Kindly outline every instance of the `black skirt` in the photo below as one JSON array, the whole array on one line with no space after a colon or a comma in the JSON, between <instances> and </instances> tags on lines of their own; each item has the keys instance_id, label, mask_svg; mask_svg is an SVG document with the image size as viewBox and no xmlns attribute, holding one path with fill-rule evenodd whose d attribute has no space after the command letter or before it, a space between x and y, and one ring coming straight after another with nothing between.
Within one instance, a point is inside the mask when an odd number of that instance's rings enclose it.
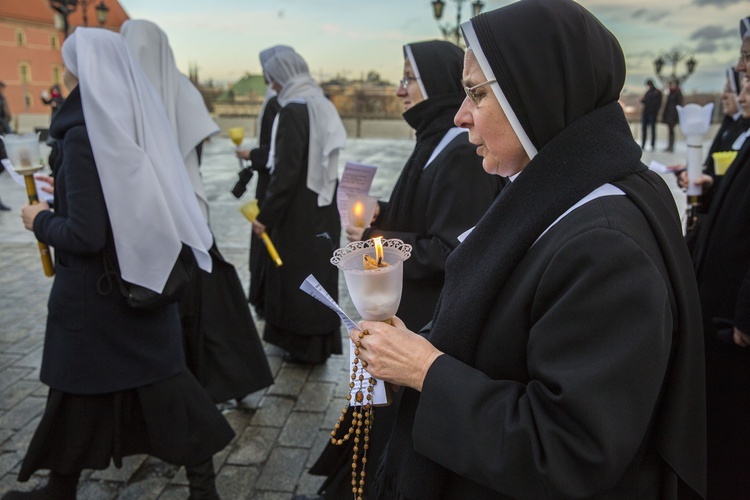
<instances>
[{"instance_id":1,"label":"black skirt","mask_svg":"<svg viewBox=\"0 0 750 500\"><path fill-rule=\"evenodd\" d=\"M316 335L303 335L277 327L266 320L263 336L263 340L280 348L290 353L293 358L300 362L312 364L320 364L325 363L331 354L342 354L341 334L338 329L328 333Z\"/></svg>"},{"instance_id":2,"label":"black skirt","mask_svg":"<svg viewBox=\"0 0 750 500\"><path fill-rule=\"evenodd\" d=\"M172 464L192 466L205 462L229 443L234 436L234 432L206 393L191 374L186 370L177 375L149 385L118 392L94 395L77 395L50 389L44 414L30 444L17 480L24 482L38 469L48 469L60 474L69 474L86 469L106 469L112 460L117 467L122 466L122 457L137 454L148 454Z\"/></svg>"},{"instance_id":3,"label":"black skirt","mask_svg":"<svg viewBox=\"0 0 750 500\"><path fill-rule=\"evenodd\" d=\"M225 260L214 243L210 251L214 268L211 273L200 271L180 301L181 317L186 360L189 369L216 403L243 397L273 384L273 377L266 355L244 294L243 288L234 266Z\"/></svg>"}]
</instances>

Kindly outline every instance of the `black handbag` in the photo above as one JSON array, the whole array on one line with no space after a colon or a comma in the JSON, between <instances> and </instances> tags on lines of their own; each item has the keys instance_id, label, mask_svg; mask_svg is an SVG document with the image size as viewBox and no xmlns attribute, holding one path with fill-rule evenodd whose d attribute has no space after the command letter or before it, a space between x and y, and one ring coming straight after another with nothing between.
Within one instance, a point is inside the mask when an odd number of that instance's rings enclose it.
<instances>
[{"instance_id":1,"label":"black handbag","mask_svg":"<svg viewBox=\"0 0 750 500\"><path fill-rule=\"evenodd\" d=\"M191 248L183 244L181 251L161 293L156 292L150 289L123 280L117 266L113 261L111 251L105 250L103 254L105 273L98 279L98 291L104 296L112 290L112 275L117 282L120 293L124 296L129 306L138 309L156 309L175 302L179 301L187 286L197 273L197 264Z\"/></svg>"}]
</instances>

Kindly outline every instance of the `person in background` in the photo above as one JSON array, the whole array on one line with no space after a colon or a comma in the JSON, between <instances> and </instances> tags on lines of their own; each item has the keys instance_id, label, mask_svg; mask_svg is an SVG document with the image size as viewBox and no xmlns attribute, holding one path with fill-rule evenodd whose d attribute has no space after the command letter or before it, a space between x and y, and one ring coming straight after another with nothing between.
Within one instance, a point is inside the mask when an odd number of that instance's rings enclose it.
<instances>
[{"instance_id":1,"label":"person in background","mask_svg":"<svg viewBox=\"0 0 750 500\"><path fill-rule=\"evenodd\" d=\"M745 118L739 105L740 75L732 67L727 69L727 75L725 87L721 95L721 103L724 117L708 151L704 164L704 171L696 183L702 186L703 190L696 212L698 218L693 228L685 234L688 247L692 250L701 223L711 206L714 193L718 190L718 186L725 175L717 175L714 164L713 153L720 152L739 151L744 143L750 126L750 118ZM683 188L688 188L688 179L684 164L669 166L678 174L678 185Z\"/></svg>"},{"instance_id":2,"label":"person in background","mask_svg":"<svg viewBox=\"0 0 750 500\"><path fill-rule=\"evenodd\" d=\"M252 176L253 172L257 172L256 195L259 207L262 209L271 175L267 167L269 154L271 146L272 126L280 108L277 95L269 81L265 71L265 65L275 54L283 52L294 52L291 47L283 45L276 45L260 52L260 61L267 87L265 98L258 116L259 141L257 147L251 150L237 150L237 156L246 161L250 161L250 165L241 171L238 185L242 184L242 192ZM273 265L261 239L251 231L251 239L249 257L250 281L248 293L248 300L253 306L259 316L264 317L264 279L267 266Z\"/></svg>"},{"instance_id":3,"label":"person in background","mask_svg":"<svg viewBox=\"0 0 750 500\"><path fill-rule=\"evenodd\" d=\"M662 115L662 122L666 124L668 129L668 145L665 152L674 152L675 134L675 128L679 123L679 116L677 110L678 105L683 105L683 96L680 89L679 82L675 79L671 79L669 82L669 90Z\"/></svg>"},{"instance_id":4,"label":"person in background","mask_svg":"<svg viewBox=\"0 0 750 500\"><path fill-rule=\"evenodd\" d=\"M708 498L731 500L745 498L750 490L750 473L745 462L750 446L750 430L744 425L737 425L750 419L750 307L750 139L745 141L713 194L709 210L700 226L692 253L701 300L705 336L708 457ZM750 18L745 18L740 22L741 48L740 56L734 71L746 74L750 66ZM746 78L742 81L739 105L745 118L750 118L750 81Z\"/></svg>"},{"instance_id":5,"label":"person in background","mask_svg":"<svg viewBox=\"0 0 750 500\"><path fill-rule=\"evenodd\" d=\"M231 442L234 432L185 365L177 302L147 310L130 307L116 282L120 279L160 293L182 249L187 245L201 269L210 270L211 234L190 185L181 154L157 92L131 56L121 36L106 29L78 27L63 43L64 81L70 92L52 125L51 134L60 143L55 172L55 211L44 202L22 207L23 225L55 250L55 277L50 294L40 380L50 388L45 411L30 443L18 477L23 482L39 469L50 469L49 481L43 488L28 492L8 492L4 499L74 498L82 469L107 469L112 461L120 468L124 456L146 453L173 464L185 465L192 499L218 499L211 457ZM112 278L107 256L114 255L118 278Z\"/></svg>"},{"instance_id":6,"label":"person in background","mask_svg":"<svg viewBox=\"0 0 750 500\"><path fill-rule=\"evenodd\" d=\"M642 155L618 101L626 76L625 56L615 36L582 6L570 0L522 0L473 18L461 26L468 46L462 77L467 95L455 119L478 147L486 171L512 179L479 222L447 260L444 286L429 330L416 335L395 317L393 323L362 321L349 337L360 344L359 358L372 376L400 387L404 393L385 456L374 480L370 499L414 498L471 499L520 498L702 498L705 494L705 443L703 351L698 293L673 196L664 181L640 161Z\"/></svg>"},{"instance_id":7,"label":"person in background","mask_svg":"<svg viewBox=\"0 0 750 500\"><path fill-rule=\"evenodd\" d=\"M187 365L215 402L239 401L248 394L269 386L273 383L273 378L238 276L235 267L223 258L214 239L210 252L213 270L209 273L199 270L183 297L180 305ZM167 36L156 24L145 20L128 20L122 26L120 31L130 51L160 95L180 149L195 196L202 209L204 220L208 223L208 202L200 172L202 144L220 129L210 116L202 96L192 83L177 69Z\"/></svg>"},{"instance_id":8,"label":"person in background","mask_svg":"<svg viewBox=\"0 0 750 500\"><path fill-rule=\"evenodd\" d=\"M42 102L46 105L49 105L51 110L51 115L50 120L54 119L55 115L59 110L64 101L64 97L62 95L62 90L59 84L55 84L50 88L49 92L46 91L42 93L41 98Z\"/></svg>"},{"instance_id":9,"label":"person in background","mask_svg":"<svg viewBox=\"0 0 750 500\"><path fill-rule=\"evenodd\" d=\"M264 340L283 349L285 360L294 363L321 364L332 354L341 354L340 320L334 312L298 288L311 273L336 301L338 294L338 269L329 263L331 256L340 239L341 225L336 202L339 150L345 146L346 132L336 109L310 75L306 62L296 52L286 51L275 54L265 65L265 73L277 94L281 109L275 118L268 163L271 175L262 209L253 224L253 231L257 235L267 232L277 248L283 263L280 267L267 265L264 282L264 313L265 319Z\"/></svg>"},{"instance_id":10,"label":"person in background","mask_svg":"<svg viewBox=\"0 0 750 500\"><path fill-rule=\"evenodd\" d=\"M5 86L4 82L0 81L0 135L5 135L13 132L12 131L10 124L12 116L6 99L4 95ZM7 158L4 142L0 141L0 160ZM12 209L7 205L5 205L0 199L0 211L9 211ZM5 167L0 162L0 175L5 171Z\"/></svg>"},{"instance_id":11,"label":"person in background","mask_svg":"<svg viewBox=\"0 0 750 500\"><path fill-rule=\"evenodd\" d=\"M649 79L645 82L648 88L644 96L641 100L643 106L642 113L642 137L641 148L645 151L647 140L648 131L650 128L651 134L651 149L655 151L656 135L656 126L658 115L662 102L662 92L654 85L653 80Z\"/></svg>"}]
</instances>

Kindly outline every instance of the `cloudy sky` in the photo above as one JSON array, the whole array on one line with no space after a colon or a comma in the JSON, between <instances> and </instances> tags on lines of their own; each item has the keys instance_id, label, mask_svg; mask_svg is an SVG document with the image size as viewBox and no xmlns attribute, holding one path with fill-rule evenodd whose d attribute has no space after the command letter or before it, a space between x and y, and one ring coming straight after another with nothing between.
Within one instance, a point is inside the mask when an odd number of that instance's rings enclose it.
<instances>
[{"instance_id":1,"label":"cloudy sky","mask_svg":"<svg viewBox=\"0 0 750 500\"><path fill-rule=\"evenodd\" d=\"M293 46L307 61L315 78L324 79L339 75L357 79L371 70L378 72L386 79L394 82L401 78L402 62L401 46L405 43L442 37L434 17L430 0L207 0L119 0L131 17L151 20L160 25L169 36L178 65L186 73L189 64L197 64L201 80L234 81L247 72L261 72L257 54L266 47L281 43ZM644 80L653 76L653 60L662 52L676 50L691 52L698 61L697 72L683 86L683 92L710 91L724 87L723 69L736 62L739 51L738 19L750 15L750 3L746 0L581 0L618 38L625 52L628 66L627 90L642 93ZM455 23L457 10L455 0L447 0L442 23ZM505 5L511 0L485 0L485 11ZM471 10L470 0L463 5L462 20L467 20ZM684 64L680 63L677 73L686 71Z\"/></svg>"}]
</instances>

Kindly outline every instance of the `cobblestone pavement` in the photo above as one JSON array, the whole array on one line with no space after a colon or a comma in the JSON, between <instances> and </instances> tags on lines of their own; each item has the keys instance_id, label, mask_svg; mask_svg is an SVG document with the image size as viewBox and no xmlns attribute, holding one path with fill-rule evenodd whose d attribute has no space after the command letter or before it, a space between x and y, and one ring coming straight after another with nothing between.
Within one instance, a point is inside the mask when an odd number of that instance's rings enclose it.
<instances>
[{"instance_id":1,"label":"cobblestone pavement","mask_svg":"<svg viewBox=\"0 0 750 500\"><path fill-rule=\"evenodd\" d=\"M282 362L278 349L266 344L266 352L275 376L274 386L244 398L239 406L225 408L224 414L236 432L236 438L214 458L218 489L223 499L289 500L294 494L314 494L323 479L306 473L327 441L330 430L344 404L348 381L344 356L332 356L324 366L303 367ZM36 474L28 483L16 483L16 477L26 449L43 411L47 390L38 380L46 317L46 303L52 280L43 275L33 235L22 227L18 211L25 199L24 191L6 175L0 176L0 197L14 210L0 213L0 495L10 489L29 490L46 481L43 473ZM212 226L220 249L237 268L243 283L248 283L247 253L250 226L236 209L255 192L252 183L241 201L236 200L229 192L235 181L238 164L233 155L233 146L226 137L211 140L204 152L204 178L210 202ZM127 457L121 470L114 467L101 471L84 471L78 493L79 499L184 499L189 494L184 469L144 455ZM380 166L371 193L386 198L413 146L410 140L351 139L341 159ZM644 162L654 157L667 164L684 158L684 144L676 154L644 153ZM341 278L340 294L342 305L352 317L356 316ZM675 190L676 200L684 206L684 196ZM263 324L257 321L258 330L262 332ZM672 175L666 177L674 186Z\"/></svg>"}]
</instances>

